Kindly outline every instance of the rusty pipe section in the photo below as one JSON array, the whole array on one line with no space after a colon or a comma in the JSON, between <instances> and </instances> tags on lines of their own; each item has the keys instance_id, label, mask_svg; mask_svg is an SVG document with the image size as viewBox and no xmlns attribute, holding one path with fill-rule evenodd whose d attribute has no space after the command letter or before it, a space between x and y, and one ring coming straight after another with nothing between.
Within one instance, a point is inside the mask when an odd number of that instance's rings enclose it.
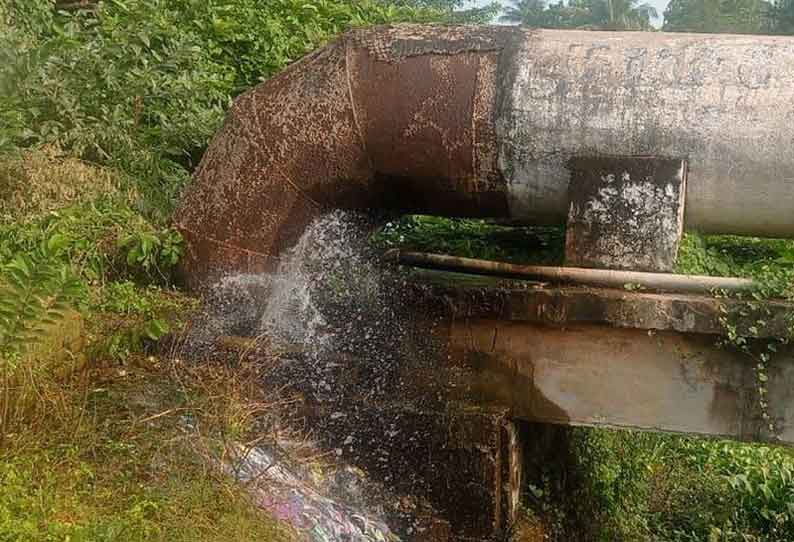
<instances>
[{"instance_id":1,"label":"rusty pipe section","mask_svg":"<svg viewBox=\"0 0 794 542\"><path fill-rule=\"evenodd\" d=\"M272 267L314 218L333 208L376 209L455 216L504 218L534 224L562 223L567 213L568 161L571 157L611 154L677 157L689 160L686 226L700 231L794 237L794 39L778 37L528 30L511 27L450 27L405 25L354 30L236 99L224 124L211 143L177 211L174 222L187 238L187 253L183 264L194 287L227 271L261 271Z\"/></svg>"},{"instance_id":2,"label":"rusty pipe section","mask_svg":"<svg viewBox=\"0 0 794 542\"><path fill-rule=\"evenodd\" d=\"M283 72L236 99L223 126L210 145L177 212L175 222L188 241L184 265L189 283L196 285L227 270L260 271L273 266L281 252L295 242L309 222L330 208L377 209L469 216L508 216L506 184L496 167L495 100L498 73L506 70L504 51L520 35L515 29L499 30L490 28L399 26L354 31L290 66Z\"/></svg>"}]
</instances>

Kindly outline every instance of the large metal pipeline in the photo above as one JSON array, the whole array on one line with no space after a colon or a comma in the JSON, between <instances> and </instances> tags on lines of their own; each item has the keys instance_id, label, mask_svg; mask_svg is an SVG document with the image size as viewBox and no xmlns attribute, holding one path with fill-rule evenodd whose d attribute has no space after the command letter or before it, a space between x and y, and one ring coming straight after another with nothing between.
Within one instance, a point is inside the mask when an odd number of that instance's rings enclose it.
<instances>
[{"instance_id":1,"label":"large metal pipeline","mask_svg":"<svg viewBox=\"0 0 794 542\"><path fill-rule=\"evenodd\" d=\"M568 160L575 155L650 155L688 159L685 227L705 232L794 237L794 39L783 37L614 32L524 30L512 27L451 27L406 25L354 30L236 99L221 130L212 141L176 214L176 224L186 237L188 252L184 262L190 283L196 285L225 271L262 271L272 266L312 219L333 208L380 209L454 216L507 218L531 224L563 223L567 212Z\"/></svg>"}]
</instances>

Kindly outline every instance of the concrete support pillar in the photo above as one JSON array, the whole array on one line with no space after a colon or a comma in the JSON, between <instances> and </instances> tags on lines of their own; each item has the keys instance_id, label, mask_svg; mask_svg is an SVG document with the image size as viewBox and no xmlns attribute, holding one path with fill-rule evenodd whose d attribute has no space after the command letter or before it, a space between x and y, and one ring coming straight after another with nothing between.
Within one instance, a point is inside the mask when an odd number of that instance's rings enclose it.
<instances>
[{"instance_id":1,"label":"concrete support pillar","mask_svg":"<svg viewBox=\"0 0 794 542\"><path fill-rule=\"evenodd\" d=\"M571 172L565 254L566 264L571 266L658 272L673 272L683 228L686 175L686 164L685 160L650 157L600 157L574 158L568 163Z\"/></svg>"}]
</instances>

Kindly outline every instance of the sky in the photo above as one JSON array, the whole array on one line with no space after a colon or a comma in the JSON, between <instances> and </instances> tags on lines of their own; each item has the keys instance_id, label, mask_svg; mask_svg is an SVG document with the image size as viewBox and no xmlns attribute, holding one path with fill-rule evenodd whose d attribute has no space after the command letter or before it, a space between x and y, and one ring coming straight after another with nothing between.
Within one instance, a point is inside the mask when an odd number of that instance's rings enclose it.
<instances>
[{"instance_id":1,"label":"sky","mask_svg":"<svg viewBox=\"0 0 794 542\"><path fill-rule=\"evenodd\" d=\"M659 18L655 21L651 22L657 27L661 27L663 21L662 19L662 15L669 1L670 0L643 0L652 5L652 6L656 8L659 14ZM471 5L483 6L490 4L492 0L469 0ZM509 0L496 0L503 4L509 3Z\"/></svg>"}]
</instances>

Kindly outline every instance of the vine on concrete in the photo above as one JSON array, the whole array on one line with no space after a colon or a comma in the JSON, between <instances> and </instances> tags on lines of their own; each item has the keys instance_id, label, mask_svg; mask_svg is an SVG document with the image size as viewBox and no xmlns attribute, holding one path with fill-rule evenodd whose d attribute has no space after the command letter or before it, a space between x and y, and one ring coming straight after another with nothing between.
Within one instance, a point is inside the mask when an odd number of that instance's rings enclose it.
<instances>
[{"instance_id":1,"label":"vine on concrete","mask_svg":"<svg viewBox=\"0 0 794 542\"><path fill-rule=\"evenodd\" d=\"M759 411L764 424L770 435L774 439L778 433L776 425L770 411L768 381L769 383L769 365L773 355L777 354L779 345L788 344L790 338L794 336L794 323L788 322L786 336L763 339L759 337L767 322L762 318L758 318L750 325L746 327L747 334L741 334L739 324L732 320L725 305L720 305L721 314L719 321L725 331L725 336L720 342L720 346L731 346L749 357L754 362L755 388L757 393ZM751 302L749 308L756 310L763 307L760 303ZM753 297L758 301L762 300L765 296L754 292ZM739 317L748 317L749 313L743 310L739 312ZM789 320L794 319L793 313ZM767 316L769 311L765 308Z\"/></svg>"}]
</instances>

